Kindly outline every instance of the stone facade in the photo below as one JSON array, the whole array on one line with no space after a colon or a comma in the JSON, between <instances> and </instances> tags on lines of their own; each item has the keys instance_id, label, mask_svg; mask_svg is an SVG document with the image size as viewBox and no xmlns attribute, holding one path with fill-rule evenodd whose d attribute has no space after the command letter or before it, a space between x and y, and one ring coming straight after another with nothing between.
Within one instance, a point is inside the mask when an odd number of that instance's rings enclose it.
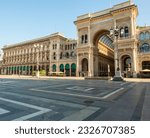
<instances>
[{"instance_id":1,"label":"stone facade","mask_svg":"<svg viewBox=\"0 0 150 138\"><path fill-rule=\"evenodd\" d=\"M3 49L4 54L3 61L1 69L1 73L6 74L22 74L31 75L33 71L37 70L39 66L39 70L46 70L46 73L48 76L48 72L63 72L67 76L87 76L91 77L98 76L113 76L117 71L117 67L119 67L123 76L126 77L150 77L150 27L137 27L136 20L138 13L138 8L135 4L128 1L117 5L115 5L111 8L98 12L79 16L75 22L74 22L77 28L77 40L73 40L66 38L62 35L60 33L56 33L49 36L25 42L13 45L5 46ZM110 28L119 28L119 34L116 39L116 37L110 36Z\"/></svg>"},{"instance_id":2,"label":"stone facade","mask_svg":"<svg viewBox=\"0 0 150 138\"><path fill-rule=\"evenodd\" d=\"M138 40L137 51L137 58L138 56L137 65L138 75L142 76L143 77L150 77L150 72L149 74L150 70L149 72L150 68L150 27L146 27L147 26L143 27L137 27Z\"/></svg>"},{"instance_id":3,"label":"stone facade","mask_svg":"<svg viewBox=\"0 0 150 138\"><path fill-rule=\"evenodd\" d=\"M5 46L3 49L4 54L3 59L3 63L2 74L11 74L28 75L32 75L34 71L38 70L37 69L41 70L45 70L47 75L52 72L63 72L67 76L76 76L76 49L77 45L76 40L68 39L59 33L55 33L55 34L37 39L32 40L12 45Z\"/></svg>"},{"instance_id":4,"label":"stone facade","mask_svg":"<svg viewBox=\"0 0 150 138\"><path fill-rule=\"evenodd\" d=\"M84 16L79 16L75 22L78 32L78 44L77 53L83 52L82 47L87 47L83 49L87 49L86 54L87 52L88 58L86 57L87 58L89 65L88 76L97 76L99 71L99 64L102 60L104 62L106 66L110 66L117 57L118 56L119 64L120 68L123 73L125 71L121 65L123 64L121 59L125 56L131 58L132 62L131 72L136 76L137 70L136 65L137 51L136 26L136 18L138 14L138 10L136 5L130 3L130 2L127 2L116 5L109 9L95 13L83 15ZM102 37L107 36L109 35L109 31L112 27L113 28L117 26L121 32L121 29L125 29L125 32L123 36L119 36L117 41L112 39L113 41L112 45L114 45L114 58L108 62L107 60L103 60L99 55L99 51L96 55L96 52L99 47L99 42L101 38ZM83 44L82 41L84 35L88 35L87 36L88 39L86 44ZM79 70L81 69L80 66L81 68L80 59L84 58L77 54L77 59L79 63ZM116 53L116 44L118 47L118 55ZM115 61L115 71L117 70L117 66ZM108 69L106 68L106 73ZM113 69L111 69L112 73Z\"/></svg>"}]
</instances>

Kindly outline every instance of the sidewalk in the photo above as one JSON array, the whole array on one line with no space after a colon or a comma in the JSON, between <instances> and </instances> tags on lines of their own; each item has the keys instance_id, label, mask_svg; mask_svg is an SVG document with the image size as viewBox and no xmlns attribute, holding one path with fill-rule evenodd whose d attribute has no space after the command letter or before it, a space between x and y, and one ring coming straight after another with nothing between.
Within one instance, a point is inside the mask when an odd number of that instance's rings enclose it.
<instances>
[{"instance_id":1,"label":"sidewalk","mask_svg":"<svg viewBox=\"0 0 150 138\"><path fill-rule=\"evenodd\" d=\"M61 77L47 76L41 76L38 78L35 76L31 76L19 75L21 76L17 75L0 75L0 78L15 79L25 79L40 80L48 80L52 79L67 80L85 80L85 78L83 77ZM149 77L148 79L140 78L124 78L125 81L130 82L150 82L150 81ZM101 80L96 78L94 79L94 77L91 79L90 80Z\"/></svg>"},{"instance_id":2,"label":"sidewalk","mask_svg":"<svg viewBox=\"0 0 150 138\"><path fill-rule=\"evenodd\" d=\"M130 82L150 82L150 78L124 78L125 81Z\"/></svg>"},{"instance_id":3,"label":"sidewalk","mask_svg":"<svg viewBox=\"0 0 150 138\"><path fill-rule=\"evenodd\" d=\"M62 79L67 80L83 80L86 78L82 77L61 77L47 76L41 76L38 78L35 76L31 76L19 75L21 76L17 75L0 75L0 78L13 79L22 79L37 80L48 80L52 79L56 80L54 79L64 80Z\"/></svg>"}]
</instances>

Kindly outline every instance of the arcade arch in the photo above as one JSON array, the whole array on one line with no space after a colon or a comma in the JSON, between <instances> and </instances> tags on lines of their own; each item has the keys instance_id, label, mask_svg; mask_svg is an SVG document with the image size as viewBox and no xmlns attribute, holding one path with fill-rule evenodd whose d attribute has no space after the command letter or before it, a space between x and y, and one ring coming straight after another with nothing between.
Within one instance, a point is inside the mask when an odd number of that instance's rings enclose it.
<instances>
[{"instance_id":1,"label":"arcade arch","mask_svg":"<svg viewBox=\"0 0 150 138\"><path fill-rule=\"evenodd\" d=\"M94 37L93 42L95 49L97 49L97 54L95 54L94 67L94 76L111 76L109 75L113 76L114 74L114 49L113 40L111 36L110 38L110 31L108 30L101 30L97 32Z\"/></svg>"},{"instance_id":2,"label":"arcade arch","mask_svg":"<svg viewBox=\"0 0 150 138\"><path fill-rule=\"evenodd\" d=\"M129 77L127 78L132 77L132 68L133 68L131 56L129 55L123 55L121 58L121 72L123 72L124 76L125 77Z\"/></svg>"}]
</instances>

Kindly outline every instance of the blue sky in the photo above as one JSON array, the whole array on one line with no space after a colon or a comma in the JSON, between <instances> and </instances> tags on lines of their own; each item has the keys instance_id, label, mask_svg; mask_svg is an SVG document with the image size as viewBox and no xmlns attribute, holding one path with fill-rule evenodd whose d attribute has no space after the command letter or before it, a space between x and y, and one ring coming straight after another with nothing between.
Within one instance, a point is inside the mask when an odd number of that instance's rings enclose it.
<instances>
[{"instance_id":1,"label":"blue sky","mask_svg":"<svg viewBox=\"0 0 150 138\"><path fill-rule=\"evenodd\" d=\"M76 38L76 28L73 22L74 21L75 21L77 16L91 12L94 12L103 10L107 8L110 8L111 5L114 5L128 0L0 0L0 47L2 47L7 44L12 44L17 43L23 41L32 39L48 35L55 32L61 32L67 37L72 38ZM149 2L150 4L149 0L134 0L134 2L138 5L139 9L139 14L137 22L138 25L145 25L145 24L149 25L150 13Z\"/></svg>"}]
</instances>

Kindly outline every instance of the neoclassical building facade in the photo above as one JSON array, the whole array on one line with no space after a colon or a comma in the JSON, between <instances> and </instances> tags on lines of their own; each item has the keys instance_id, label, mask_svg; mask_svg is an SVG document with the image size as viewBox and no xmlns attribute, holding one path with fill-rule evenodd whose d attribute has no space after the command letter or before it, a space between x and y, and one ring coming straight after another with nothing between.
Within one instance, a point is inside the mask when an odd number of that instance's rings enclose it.
<instances>
[{"instance_id":1,"label":"neoclassical building facade","mask_svg":"<svg viewBox=\"0 0 150 138\"><path fill-rule=\"evenodd\" d=\"M4 54L3 56L2 71L0 72L4 72L1 74L11 74L28 75L32 75L33 72L38 70L45 70L47 76L49 72L64 72L66 76L76 76L76 49L77 45L76 40L70 39L65 38L62 34L58 33L56 33L48 36L28 41L12 45L6 46L3 49Z\"/></svg>"},{"instance_id":2,"label":"neoclassical building facade","mask_svg":"<svg viewBox=\"0 0 150 138\"><path fill-rule=\"evenodd\" d=\"M8 45L3 48L3 60L1 66L1 74L18 74L31 75L33 71L40 70L45 70L47 75L51 72L64 72L64 76L86 76L90 77L101 76L114 76L118 69L119 68L123 77L150 77L150 27L146 26L141 27L137 26L136 21L138 14L138 7L132 2L128 1L120 4L115 5L111 8L101 11L94 13L89 13L84 15L78 16L74 23L77 28L77 40L69 39L65 37L59 33L52 34L48 36L12 45ZM110 29L116 29L118 32L117 36L115 35L110 35Z\"/></svg>"}]
</instances>

